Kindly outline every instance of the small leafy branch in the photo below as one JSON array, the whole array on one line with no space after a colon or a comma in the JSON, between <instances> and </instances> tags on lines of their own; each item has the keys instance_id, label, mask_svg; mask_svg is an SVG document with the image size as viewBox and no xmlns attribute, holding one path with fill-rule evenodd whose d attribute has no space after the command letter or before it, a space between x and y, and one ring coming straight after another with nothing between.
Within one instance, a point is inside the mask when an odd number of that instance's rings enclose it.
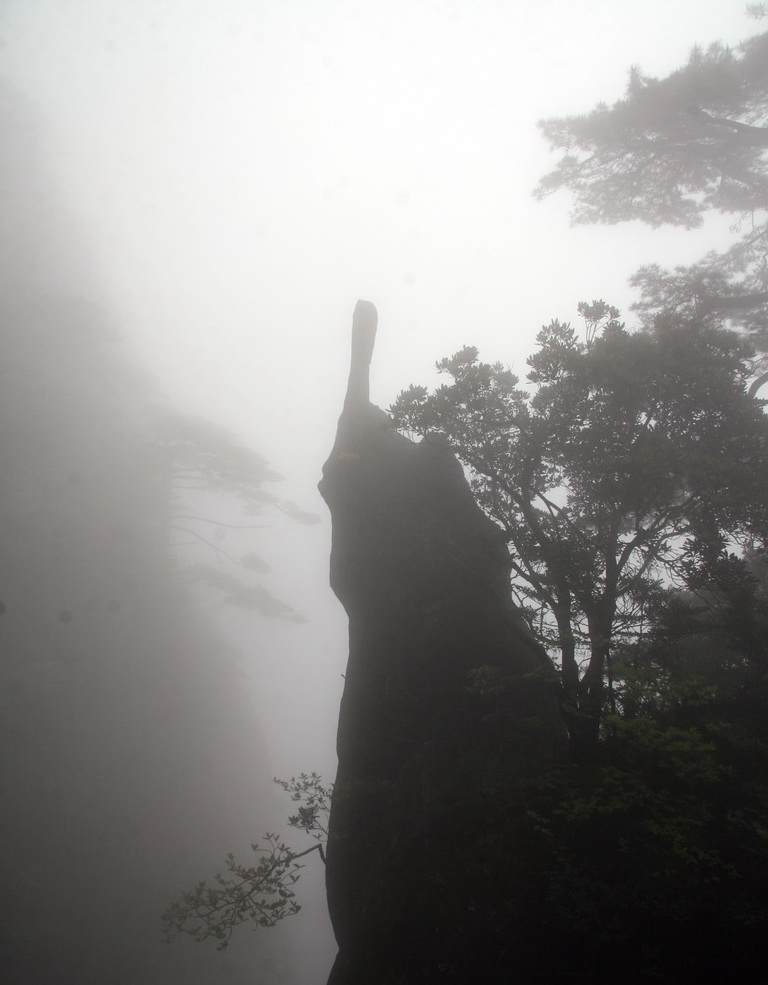
<instances>
[{"instance_id":1,"label":"small leafy branch","mask_svg":"<svg viewBox=\"0 0 768 985\"><path fill-rule=\"evenodd\" d=\"M265 837L266 847L255 844L250 847L262 857L254 867L238 864L230 852L226 858L227 875L218 874L215 878L216 887L210 887L203 880L193 889L182 894L181 899L172 903L162 915L163 935L168 942L180 933L188 934L199 942L214 938L220 951L226 948L236 927L247 920L255 927L271 927L285 917L295 914L300 908L291 887L296 883L300 866L295 861L297 856L274 835L267 833Z\"/></svg>"},{"instance_id":2,"label":"small leafy branch","mask_svg":"<svg viewBox=\"0 0 768 985\"><path fill-rule=\"evenodd\" d=\"M325 862L323 843L326 837L332 787L324 787L318 773L302 774L287 781L274 779L299 805L297 814L288 817L288 825L315 836L316 843L304 851L296 852L281 842L276 834L266 833L262 844L251 844L252 851L260 857L255 865L247 866L237 862L231 852L226 855L226 875L216 874L214 887L202 881L171 904L161 916L164 941L169 942L179 934L191 935L197 942L214 939L220 951L226 948L236 927L245 922L249 922L254 930L258 927L271 927L286 917L296 914L301 909L293 890L303 866L296 861L316 849Z\"/></svg>"},{"instance_id":3,"label":"small leafy branch","mask_svg":"<svg viewBox=\"0 0 768 985\"><path fill-rule=\"evenodd\" d=\"M324 863L325 861L323 842L327 840L328 830L328 822L332 792L332 786L323 787L320 775L314 772L310 774L301 773L298 778L292 776L288 782L274 777L273 781L291 795L292 801L300 803L296 814L289 816L288 822L289 826L303 831L318 838L316 846Z\"/></svg>"}]
</instances>

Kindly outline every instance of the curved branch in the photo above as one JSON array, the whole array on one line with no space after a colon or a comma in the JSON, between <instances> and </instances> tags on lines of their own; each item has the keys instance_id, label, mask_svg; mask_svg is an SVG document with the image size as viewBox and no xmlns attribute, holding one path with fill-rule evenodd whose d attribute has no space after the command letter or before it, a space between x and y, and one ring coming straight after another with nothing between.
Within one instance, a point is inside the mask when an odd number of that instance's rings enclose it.
<instances>
[{"instance_id":1,"label":"curved branch","mask_svg":"<svg viewBox=\"0 0 768 985\"><path fill-rule=\"evenodd\" d=\"M196 531L173 524L170 529L179 532L183 532L195 537L202 542L211 548L217 555L222 556L237 564L241 564L237 559L217 545L201 535Z\"/></svg>"},{"instance_id":2,"label":"curved branch","mask_svg":"<svg viewBox=\"0 0 768 985\"><path fill-rule=\"evenodd\" d=\"M224 522L211 518L198 515L186 514L179 514L173 513L174 519L188 519L199 520L213 525L235 529L262 529L267 525L263 524L237 524Z\"/></svg>"}]
</instances>

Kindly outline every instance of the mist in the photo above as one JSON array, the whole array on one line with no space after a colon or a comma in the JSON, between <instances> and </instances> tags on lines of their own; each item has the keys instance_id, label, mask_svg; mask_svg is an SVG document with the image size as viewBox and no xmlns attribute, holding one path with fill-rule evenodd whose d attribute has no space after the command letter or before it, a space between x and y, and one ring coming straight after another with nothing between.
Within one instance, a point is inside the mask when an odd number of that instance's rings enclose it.
<instances>
[{"instance_id":1,"label":"mist","mask_svg":"<svg viewBox=\"0 0 768 985\"><path fill-rule=\"evenodd\" d=\"M724 226L712 222L701 232L569 228L565 201L532 202L530 191L551 162L534 123L620 96L631 64L662 74L680 63L693 43L736 42L752 30L738 3L616 2L607 7L550 0L526 9L498 2L323 2L8 0L0 7L0 174L3 190L2 285L2 636L4 904L1 973L4 982L310 985L324 979L336 953L324 903L322 863L310 856L300 882L301 914L273 929L239 930L229 948L160 939L160 913L177 894L220 870L227 851L243 857L266 830L284 832L290 804L271 779L313 770L334 779L336 721L347 653L346 620L328 585L329 517L315 487L333 439L347 374L350 318L357 297L371 297L381 313L371 399L385 407L411 382L433 382L435 361L468 343L521 371L536 331L552 317L573 318L577 301L599 296L626 309L632 300L626 279L641 262L686 263L722 239ZM211 481L233 450L245 473Z\"/></svg>"}]
</instances>

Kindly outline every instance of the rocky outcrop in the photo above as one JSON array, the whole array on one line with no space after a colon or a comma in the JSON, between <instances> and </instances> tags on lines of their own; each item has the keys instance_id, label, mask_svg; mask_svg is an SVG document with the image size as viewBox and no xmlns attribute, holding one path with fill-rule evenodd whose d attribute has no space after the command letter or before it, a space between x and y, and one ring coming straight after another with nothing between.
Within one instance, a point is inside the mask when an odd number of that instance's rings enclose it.
<instances>
[{"instance_id":1,"label":"rocky outcrop","mask_svg":"<svg viewBox=\"0 0 768 985\"><path fill-rule=\"evenodd\" d=\"M551 662L533 639L510 598L508 553L501 532L476 505L460 464L440 436L413 443L397 433L387 415L368 401L368 371L378 319L372 303L360 301L355 309L349 386L334 447L319 487L332 513L331 585L349 615L350 651L338 728L339 768L332 807L327 866L328 904L340 950L329 985L384 985L390 983L492 981L505 944L493 940L491 907L499 908L498 892L490 902L482 852L494 844L499 770L505 773L504 784L558 758L563 735L553 691Z\"/></svg>"}]
</instances>

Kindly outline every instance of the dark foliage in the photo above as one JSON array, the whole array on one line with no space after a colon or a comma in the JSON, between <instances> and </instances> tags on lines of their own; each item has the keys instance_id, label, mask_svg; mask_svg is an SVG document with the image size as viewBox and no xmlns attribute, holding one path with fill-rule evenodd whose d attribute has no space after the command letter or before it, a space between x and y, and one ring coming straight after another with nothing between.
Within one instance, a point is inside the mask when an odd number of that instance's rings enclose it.
<instances>
[{"instance_id":1,"label":"dark foliage","mask_svg":"<svg viewBox=\"0 0 768 985\"><path fill-rule=\"evenodd\" d=\"M699 226L710 211L733 216L739 237L726 251L710 253L694 265L665 270L655 264L642 267L632 279L642 294L637 308L648 325L662 312L701 317L715 313L748 332L764 351L768 345L768 281L766 255L768 189L768 33L750 38L735 51L717 43L704 50L694 49L686 65L660 80L632 69L625 97L610 106L602 103L585 115L543 121L540 128L552 147L564 152L554 171L542 178L536 193L539 198L565 187L574 195L574 223L612 223L638 219L653 226L669 224L692 228Z\"/></svg>"},{"instance_id":2,"label":"dark foliage","mask_svg":"<svg viewBox=\"0 0 768 985\"><path fill-rule=\"evenodd\" d=\"M574 745L594 746L606 701L615 707L612 664L616 647L634 639L664 578L682 585L693 570L726 558L730 544L745 544L765 536L768 513L767 423L760 402L746 392L753 366L749 349L737 335L711 324L660 318L653 332L631 334L618 320L618 312L603 302L579 306L587 327L586 341L580 342L572 326L555 321L543 328L529 363L528 390L519 389L517 378L503 366L479 362L477 350L469 347L437 364L453 381L430 394L421 386L403 392L391 409L396 425L412 432L441 431L470 471L473 492L484 511L502 527L509 542L513 584L534 631L559 658L565 711Z\"/></svg>"}]
</instances>

